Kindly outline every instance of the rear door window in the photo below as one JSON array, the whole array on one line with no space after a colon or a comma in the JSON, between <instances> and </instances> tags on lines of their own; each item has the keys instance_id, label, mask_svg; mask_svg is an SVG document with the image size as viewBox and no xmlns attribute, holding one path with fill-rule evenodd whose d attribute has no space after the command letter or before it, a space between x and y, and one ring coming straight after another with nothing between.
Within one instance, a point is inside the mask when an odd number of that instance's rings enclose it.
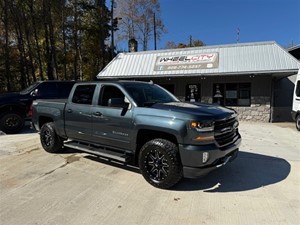
<instances>
[{"instance_id":1,"label":"rear door window","mask_svg":"<svg viewBox=\"0 0 300 225\"><path fill-rule=\"evenodd\" d=\"M92 104L92 101L96 85L78 85L75 90L72 98L72 102L78 104L88 104L88 105Z\"/></svg>"}]
</instances>

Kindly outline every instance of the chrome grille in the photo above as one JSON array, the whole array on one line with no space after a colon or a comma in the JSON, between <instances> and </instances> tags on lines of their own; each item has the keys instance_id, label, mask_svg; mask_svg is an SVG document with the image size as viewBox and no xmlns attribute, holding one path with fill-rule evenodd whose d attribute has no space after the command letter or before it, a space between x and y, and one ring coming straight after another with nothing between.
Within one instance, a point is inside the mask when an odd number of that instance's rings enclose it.
<instances>
[{"instance_id":1,"label":"chrome grille","mask_svg":"<svg viewBox=\"0 0 300 225\"><path fill-rule=\"evenodd\" d=\"M229 145L236 141L239 138L238 127L239 124L235 116L228 119L217 121L215 121L214 133L215 139L219 148L224 148Z\"/></svg>"}]
</instances>

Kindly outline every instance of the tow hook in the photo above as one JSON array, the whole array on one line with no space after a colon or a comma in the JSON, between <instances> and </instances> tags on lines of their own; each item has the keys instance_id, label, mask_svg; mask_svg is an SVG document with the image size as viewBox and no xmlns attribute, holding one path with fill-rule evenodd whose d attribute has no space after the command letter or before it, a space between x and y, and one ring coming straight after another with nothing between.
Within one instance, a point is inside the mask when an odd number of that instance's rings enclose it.
<instances>
[{"instance_id":1,"label":"tow hook","mask_svg":"<svg viewBox=\"0 0 300 225\"><path fill-rule=\"evenodd\" d=\"M231 155L225 158L223 163L216 166L216 168L219 168L227 164L232 157Z\"/></svg>"}]
</instances>

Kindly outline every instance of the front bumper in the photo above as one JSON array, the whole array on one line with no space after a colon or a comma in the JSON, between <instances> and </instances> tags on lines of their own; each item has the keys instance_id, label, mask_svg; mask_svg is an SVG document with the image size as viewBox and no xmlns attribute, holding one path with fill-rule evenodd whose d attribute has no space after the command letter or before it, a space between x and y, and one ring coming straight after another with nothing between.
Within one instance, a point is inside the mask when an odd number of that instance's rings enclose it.
<instances>
[{"instance_id":1,"label":"front bumper","mask_svg":"<svg viewBox=\"0 0 300 225\"><path fill-rule=\"evenodd\" d=\"M200 146L190 145L179 145L179 150L183 167L183 173L184 177L189 178L194 178L203 176L216 169L226 165L229 161L233 161L237 157L240 144L241 144L241 136L233 143L225 148L221 150L217 148L217 146L213 144L209 145ZM204 164L203 159L203 153L207 152L209 156L207 160Z\"/></svg>"}]
</instances>

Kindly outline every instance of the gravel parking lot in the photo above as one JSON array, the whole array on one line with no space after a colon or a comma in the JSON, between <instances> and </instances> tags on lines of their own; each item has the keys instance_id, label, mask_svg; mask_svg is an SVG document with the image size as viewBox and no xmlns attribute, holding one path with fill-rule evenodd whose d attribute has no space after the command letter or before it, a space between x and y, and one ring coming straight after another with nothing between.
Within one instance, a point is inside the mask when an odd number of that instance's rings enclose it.
<instances>
[{"instance_id":1,"label":"gravel parking lot","mask_svg":"<svg viewBox=\"0 0 300 225\"><path fill-rule=\"evenodd\" d=\"M29 130L17 135L0 135L0 225L30 225L59 224L63 225L86 224L130 224L152 224L157 225L170 224L174 225L191 224L274 224L299 224L300 218L300 133L296 131L293 123L282 123L274 124L241 122L240 131L243 139L238 158L233 162L201 179L184 179L171 190L162 190L152 187L145 181L137 168L129 167L107 161L87 154L69 150L62 154L48 154L41 147L38 134Z\"/></svg>"}]
</instances>

